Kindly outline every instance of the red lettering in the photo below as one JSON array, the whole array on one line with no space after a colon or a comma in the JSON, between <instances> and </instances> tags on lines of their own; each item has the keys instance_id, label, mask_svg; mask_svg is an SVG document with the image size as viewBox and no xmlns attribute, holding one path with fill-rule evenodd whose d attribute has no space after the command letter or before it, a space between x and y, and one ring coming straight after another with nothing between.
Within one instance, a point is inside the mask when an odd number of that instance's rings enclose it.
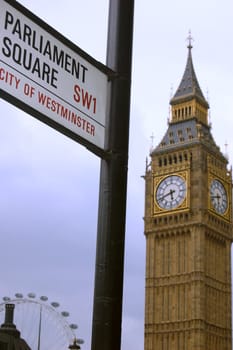
<instances>
[{"instance_id":1,"label":"red lettering","mask_svg":"<svg viewBox=\"0 0 233 350\"><path fill-rule=\"evenodd\" d=\"M47 101L46 106L49 110L50 108L51 102L51 98L49 97L47 97Z\"/></svg>"},{"instance_id":2,"label":"red lettering","mask_svg":"<svg viewBox=\"0 0 233 350\"><path fill-rule=\"evenodd\" d=\"M96 112L96 98L93 98L93 105L94 103L93 110L94 115Z\"/></svg>"},{"instance_id":3,"label":"red lettering","mask_svg":"<svg viewBox=\"0 0 233 350\"><path fill-rule=\"evenodd\" d=\"M40 102L43 106L45 104L47 96L42 93L39 91L38 92L38 96L39 104Z\"/></svg>"},{"instance_id":4,"label":"red lettering","mask_svg":"<svg viewBox=\"0 0 233 350\"><path fill-rule=\"evenodd\" d=\"M80 101L80 96L79 92L80 94L80 89L79 85L75 85L74 88L75 95L74 93L73 97L74 99L78 104Z\"/></svg>"},{"instance_id":5,"label":"red lettering","mask_svg":"<svg viewBox=\"0 0 233 350\"><path fill-rule=\"evenodd\" d=\"M75 113L69 109L62 105L57 101L53 99L45 94L39 91L38 92L38 102L48 109L55 113L62 118L67 120L69 122L81 129L87 133L93 136L95 136L95 126L85 119ZM0 80L1 78L1 69L0 71Z\"/></svg>"},{"instance_id":6,"label":"red lettering","mask_svg":"<svg viewBox=\"0 0 233 350\"><path fill-rule=\"evenodd\" d=\"M92 95L89 95L87 91L85 92L82 88L82 100L83 106L87 108L89 111L90 109L90 108L92 100Z\"/></svg>"},{"instance_id":7,"label":"red lettering","mask_svg":"<svg viewBox=\"0 0 233 350\"><path fill-rule=\"evenodd\" d=\"M4 81L7 84L14 87L14 88L18 89L20 83L20 79L16 76L13 74L9 72L3 68L0 68L0 80Z\"/></svg>"},{"instance_id":8,"label":"red lettering","mask_svg":"<svg viewBox=\"0 0 233 350\"><path fill-rule=\"evenodd\" d=\"M97 105L97 99L91 94L87 91L82 88L78 85L75 85L74 88L74 93L73 95L74 101L80 104L89 111L90 111L94 114L96 113Z\"/></svg>"},{"instance_id":9,"label":"red lettering","mask_svg":"<svg viewBox=\"0 0 233 350\"><path fill-rule=\"evenodd\" d=\"M80 127L81 127L81 121L83 119L79 116L78 115L77 122L77 126Z\"/></svg>"}]
</instances>

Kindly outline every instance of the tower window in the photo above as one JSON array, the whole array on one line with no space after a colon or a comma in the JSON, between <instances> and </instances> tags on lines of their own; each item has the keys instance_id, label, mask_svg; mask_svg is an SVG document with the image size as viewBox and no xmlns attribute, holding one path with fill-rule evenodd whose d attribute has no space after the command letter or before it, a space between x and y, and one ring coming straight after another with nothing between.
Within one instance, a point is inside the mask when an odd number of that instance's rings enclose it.
<instances>
[{"instance_id":1,"label":"tower window","mask_svg":"<svg viewBox=\"0 0 233 350\"><path fill-rule=\"evenodd\" d=\"M182 130L180 128L177 133L178 133L178 136L182 136L183 134Z\"/></svg>"}]
</instances>

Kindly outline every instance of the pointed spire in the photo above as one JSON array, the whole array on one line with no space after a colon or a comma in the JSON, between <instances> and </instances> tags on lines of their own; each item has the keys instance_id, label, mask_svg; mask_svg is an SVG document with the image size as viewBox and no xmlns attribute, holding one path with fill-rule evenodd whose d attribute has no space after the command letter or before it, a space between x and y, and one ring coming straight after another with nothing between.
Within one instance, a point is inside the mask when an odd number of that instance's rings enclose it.
<instances>
[{"instance_id":1,"label":"pointed spire","mask_svg":"<svg viewBox=\"0 0 233 350\"><path fill-rule=\"evenodd\" d=\"M207 108L209 108L208 102L206 100L202 92L197 79L193 64L191 51L193 47L192 44L193 39L191 35L191 32L189 30L189 34L187 39L188 43L188 56L186 65L184 73L182 79L178 88L175 94L171 100L169 101L173 105L182 102L190 100L194 98L195 98L202 104Z\"/></svg>"}]
</instances>

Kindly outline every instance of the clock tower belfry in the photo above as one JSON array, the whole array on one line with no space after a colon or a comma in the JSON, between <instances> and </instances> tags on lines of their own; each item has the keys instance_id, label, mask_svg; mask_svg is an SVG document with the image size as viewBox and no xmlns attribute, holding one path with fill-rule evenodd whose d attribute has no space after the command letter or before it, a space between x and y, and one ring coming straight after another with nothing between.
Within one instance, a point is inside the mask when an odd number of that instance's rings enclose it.
<instances>
[{"instance_id":1,"label":"clock tower belfry","mask_svg":"<svg viewBox=\"0 0 233 350\"><path fill-rule=\"evenodd\" d=\"M187 64L181 82L170 102L171 108L171 119L166 132L160 143L151 153L151 162L147 166L145 176L145 210L146 268L145 325L145 350L232 350L231 323L231 254L232 232L232 174L228 167L228 161L214 141L208 121L208 104L200 88L193 65L191 37L189 37Z\"/></svg>"}]
</instances>

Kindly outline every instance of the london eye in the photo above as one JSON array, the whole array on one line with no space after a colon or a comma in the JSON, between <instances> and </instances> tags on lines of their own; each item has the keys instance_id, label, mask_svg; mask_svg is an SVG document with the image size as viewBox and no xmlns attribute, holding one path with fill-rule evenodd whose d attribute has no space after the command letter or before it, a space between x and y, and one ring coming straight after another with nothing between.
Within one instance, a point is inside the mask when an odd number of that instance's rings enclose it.
<instances>
[{"instance_id":1,"label":"london eye","mask_svg":"<svg viewBox=\"0 0 233 350\"><path fill-rule=\"evenodd\" d=\"M20 293L16 293L13 298L7 297L3 297L3 300L0 304L0 324L4 324L5 310L5 304L15 304L14 317L14 323L21 334L21 336L27 343L32 350L61 350L68 349L69 345L75 341L79 344L83 343L82 339L77 339L76 334L76 329L79 327L74 323L70 323L69 320L70 315L68 311L60 311L60 303L53 301L50 303L47 296L36 297L35 293L30 293L25 297Z\"/></svg>"}]
</instances>

